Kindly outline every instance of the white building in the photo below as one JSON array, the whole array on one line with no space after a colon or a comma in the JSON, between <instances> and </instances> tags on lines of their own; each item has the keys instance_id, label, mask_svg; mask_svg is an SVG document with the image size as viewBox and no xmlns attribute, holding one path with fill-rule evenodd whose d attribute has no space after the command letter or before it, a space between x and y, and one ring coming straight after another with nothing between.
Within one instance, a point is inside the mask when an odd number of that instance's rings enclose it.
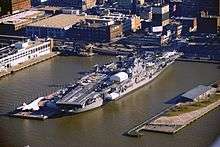
<instances>
[{"instance_id":1,"label":"white building","mask_svg":"<svg viewBox=\"0 0 220 147\"><path fill-rule=\"evenodd\" d=\"M206 98L211 95L212 95L216 92L216 88L214 88L210 86L208 86L200 85L196 87L181 95L181 97L187 99L191 101L196 101Z\"/></svg>"},{"instance_id":2,"label":"white building","mask_svg":"<svg viewBox=\"0 0 220 147\"><path fill-rule=\"evenodd\" d=\"M127 33L125 32L135 32L140 29L141 29L141 20L139 16L133 15L127 15L120 13L110 13L108 14L100 17L102 18L114 20L115 22L119 22L122 23L123 31L123 32Z\"/></svg>"},{"instance_id":3,"label":"white building","mask_svg":"<svg viewBox=\"0 0 220 147\"><path fill-rule=\"evenodd\" d=\"M40 57L40 56L48 54L52 51L53 45L53 39L41 40L37 39L39 40L33 41L28 40L25 42L18 42L12 45L2 48L0 48L0 71L2 70L6 70L11 67L15 66L31 59Z\"/></svg>"}]
</instances>

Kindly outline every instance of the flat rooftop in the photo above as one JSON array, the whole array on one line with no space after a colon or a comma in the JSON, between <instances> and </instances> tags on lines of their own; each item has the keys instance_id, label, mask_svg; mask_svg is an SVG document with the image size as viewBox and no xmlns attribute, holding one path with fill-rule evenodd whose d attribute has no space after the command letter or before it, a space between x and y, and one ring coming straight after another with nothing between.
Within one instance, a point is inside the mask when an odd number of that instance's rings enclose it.
<instances>
[{"instance_id":1,"label":"flat rooftop","mask_svg":"<svg viewBox=\"0 0 220 147\"><path fill-rule=\"evenodd\" d=\"M37 10L40 10L43 11L41 10L46 11L58 11L62 9L62 7L50 6L39 6L41 7L36 7Z\"/></svg>"},{"instance_id":2,"label":"flat rooftop","mask_svg":"<svg viewBox=\"0 0 220 147\"><path fill-rule=\"evenodd\" d=\"M98 28L106 26L108 26L103 23L86 23L82 24L84 23L80 23L75 26L77 27L90 28Z\"/></svg>"},{"instance_id":3,"label":"flat rooftop","mask_svg":"<svg viewBox=\"0 0 220 147\"><path fill-rule=\"evenodd\" d=\"M29 19L33 19L37 17L35 16L44 15L44 12L42 11L28 10L30 11L27 11L15 14L4 18L0 19L0 23L13 23L11 24L15 23L25 21Z\"/></svg>"},{"instance_id":4,"label":"flat rooftop","mask_svg":"<svg viewBox=\"0 0 220 147\"><path fill-rule=\"evenodd\" d=\"M37 27L43 27L54 28L58 28L65 29L65 28L73 25L82 20L86 20L84 19L88 16L82 16L67 14L61 14L51 17L48 18L34 23L28 25L28 26Z\"/></svg>"},{"instance_id":5,"label":"flat rooftop","mask_svg":"<svg viewBox=\"0 0 220 147\"><path fill-rule=\"evenodd\" d=\"M181 20L193 20L197 18L193 17L177 17L174 19Z\"/></svg>"},{"instance_id":6,"label":"flat rooftop","mask_svg":"<svg viewBox=\"0 0 220 147\"><path fill-rule=\"evenodd\" d=\"M30 41L30 40L23 42L17 42L14 44L1 48L0 49L0 59L1 59L10 55L16 54L20 49L27 49L31 48L35 46L37 46L46 42L48 42L43 39L39 39L35 41ZM15 47L15 44L27 44L27 46L25 47L19 48L19 49Z\"/></svg>"},{"instance_id":7,"label":"flat rooftop","mask_svg":"<svg viewBox=\"0 0 220 147\"><path fill-rule=\"evenodd\" d=\"M201 95L202 95L208 91L212 89L212 88L213 87L209 86L200 85L183 94L182 97L193 99L194 99L200 96Z\"/></svg>"}]
</instances>

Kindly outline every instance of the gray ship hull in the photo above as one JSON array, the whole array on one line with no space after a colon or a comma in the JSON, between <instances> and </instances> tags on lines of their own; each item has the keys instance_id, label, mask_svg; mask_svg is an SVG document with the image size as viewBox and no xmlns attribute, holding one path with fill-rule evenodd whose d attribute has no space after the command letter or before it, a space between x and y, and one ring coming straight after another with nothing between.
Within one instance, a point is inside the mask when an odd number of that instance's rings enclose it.
<instances>
[{"instance_id":1,"label":"gray ship hull","mask_svg":"<svg viewBox=\"0 0 220 147\"><path fill-rule=\"evenodd\" d=\"M102 106L103 104L103 100L104 99L100 98L96 100L97 101L93 103L82 108L81 108L74 110L69 111L69 112L74 113L80 113L88 111Z\"/></svg>"},{"instance_id":2,"label":"gray ship hull","mask_svg":"<svg viewBox=\"0 0 220 147\"><path fill-rule=\"evenodd\" d=\"M159 71L154 74L151 78L146 78L145 80L141 81L138 83L130 87L124 92L119 94L119 97L118 97L114 99L112 99L116 101L116 100L120 99L126 95L134 91L134 90L138 90L137 89L142 87L146 85L155 79L166 69L175 62L173 61L171 62L170 63L165 66L167 67L165 67Z\"/></svg>"}]
</instances>

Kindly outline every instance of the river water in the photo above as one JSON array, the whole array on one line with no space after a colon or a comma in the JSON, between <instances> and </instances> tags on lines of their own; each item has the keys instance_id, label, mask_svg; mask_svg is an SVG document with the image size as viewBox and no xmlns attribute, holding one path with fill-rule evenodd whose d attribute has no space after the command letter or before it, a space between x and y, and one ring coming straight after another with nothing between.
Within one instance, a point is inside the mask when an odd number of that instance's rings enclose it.
<instances>
[{"instance_id":1,"label":"river water","mask_svg":"<svg viewBox=\"0 0 220 147\"><path fill-rule=\"evenodd\" d=\"M113 102L95 110L79 114L53 119L49 119L44 121L32 120L27 120L16 118L11 118L3 116L0 117L0 147L9 146L22 146L29 145L32 147L54 146L95 147L110 147L114 146L125 147L149 147L168 147L172 146L185 147L205 147L210 146L215 139L220 135L220 107L214 110L181 131L174 135L161 134L159 133L145 132L143 137L139 138L132 138L124 136L123 133L134 126L157 113L168 106L164 102L187 90L188 90L199 84L208 84L220 79L220 70L217 65L211 64L196 63L176 62L162 73L159 77L149 84L128 95L119 101ZM101 64L113 61L114 57L96 56L91 58L67 57L57 57L13 74L0 80L0 114L7 113L23 103L32 101L34 98L48 94L56 90L61 86L75 81L80 75L80 71L85 71L95 64Z\"/></svg>"}]
</instances>

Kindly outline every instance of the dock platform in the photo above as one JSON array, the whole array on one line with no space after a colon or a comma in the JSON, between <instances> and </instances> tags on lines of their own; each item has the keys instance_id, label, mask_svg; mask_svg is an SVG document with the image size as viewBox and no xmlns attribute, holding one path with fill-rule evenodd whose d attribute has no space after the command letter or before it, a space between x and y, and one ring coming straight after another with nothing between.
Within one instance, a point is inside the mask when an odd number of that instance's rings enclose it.
<instances>
[{"instance_id":1,"label":"dock platform","mask_svg":"<svg viewBox=\"0 0 220 147\"><path fill-rule=\"evenodd\" d=\"M48 116L46 115L41 114L37 115L33 114L29 112L16 112L18 113L10 114L9 115L9 116L14 117L22 118L27 119L31 119L44 120L48 118Z\"/></svg>"},{"instance_id":2,"label":"dock platform","mask_svg":"<svg viewBox=\"0 0 220 147\"><path fill-rule=\"evenodd\" d=\"M39 102L37 100L37 103L34 101L29 104L24 104L13 111L8 113L8 116L13 117L21 118L26 119L33 119L44 120L49 118L53 118L59 116L62 112L56 104L56 102L58 99L57 91L47 96L38 98ZM36 104L39 108L36 109Z\"/></svg>"},{"instance_id":3,"label":"dock platform","mask_svg":"<svg viewBox=\"0 0 220 147\"><path fill-rule=\"evenodd\" d=\"M220 64L220 61L216 60L200 59L196 59L188 58L178 58L177 61L189 62L193 62L204 63L219 64Z\"/></svg>"},{"instance_id":4,"label":"dock platform","mask_svg":"<svg viewBox=\"0 0 220 147\"><path fill-rule=\"evenodd\" d=\"M61 112L57 109L53 109L46 107L42 107L44 108L40 108L40 110L36 111L25 111L27 112L23 111L16 110L14 111L9 113L8 116L13 117L15 117L25 119L29 119L44 120L50 118L52 118L59 115Z\"/></svg>"},{"instance_id":5,"label":"dock platform","mask_svg":"<svg viewBox=\"0 0 220 147\"><path fill-rule=\"evenodd\" d=\"M170 107L164 110L158 114L151 118L147 120L142 123L131 129L128 132L124 133L128 136L135 137L139 137L143 135L140 131L147 131L163 133L170 134L174 134L176 133L193 122L209 112L214 109L220 106L220 93L216 93L215 96L215 97L217 100L211 103L204 107L202 107L196 110L184 113L182 113L178 115L170 116L166 114L173 109L171 108L175 108L176 105Z\"/></svg>"},{"instance_id":6,"label":"dock platform","mask_svg":"<svg viewBox=\"0 0 220 147\"><path fill-rule=\"evenodd\" d=\"M60 53L56 52L52 52L46 55L40 56L40 57L29 60L21 64L19 64L15 66L4 71L1 71L0 74L0 78L4 77L18 71L23 69L34 65L49 59L54 57L58 55Z\"/></svg>"}]
</instances>

